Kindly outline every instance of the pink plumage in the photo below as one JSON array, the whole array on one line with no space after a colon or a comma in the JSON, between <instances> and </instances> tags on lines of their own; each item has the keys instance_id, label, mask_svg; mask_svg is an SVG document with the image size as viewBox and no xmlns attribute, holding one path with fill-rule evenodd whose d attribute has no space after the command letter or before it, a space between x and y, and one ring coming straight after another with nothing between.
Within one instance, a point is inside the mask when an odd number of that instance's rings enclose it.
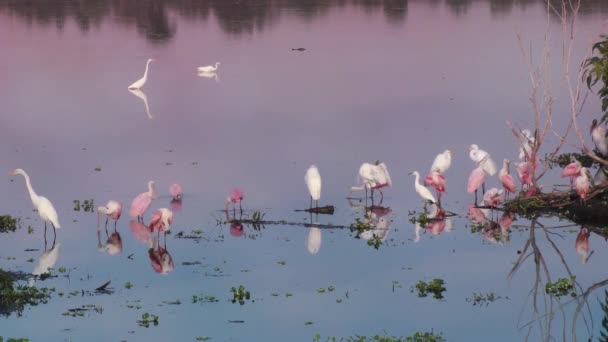
<instances>
[{"instance_id":1,"label":"pink plumage","mask_svg":"<svg viewBox=\"0 0 608 342\"><path fill-rule=\"evenodd\" d=\"M480 224L482 225L486 223L487 219L483 212L483 211L475 206L475 204L469 204L468 207L468 215L467 217L469 221L475 224Z\"/></svg>"},{"instance_id":2,"label":"pink plumage","mask_svg":"<svg viewBox=\"0 0 608 342\"><path fill-rule=\"evenodd\" d=\"M179 183L172 183L169 189L171 196L172 194L173 199L179 200L182 196L182 189Z\"/></svg>"},{"instance_id":3,"label":"pink plumage","mask_svg":"<svg viewBox=\"0 0 608 342\"><path fill-rule=\"evenodd\" d=\"M495 207L496 207L502 203L502 194L503 190L499 190L496 188L492 188L485 193L483 197L483 201L486 206Z\"/></svg>"},{"instance_id":4,"label":"pink plumage","mask_svg":"<svg viewBox=\"0 0 608 342\"><path fill-rule=\"evenodd\" d=\"M147 192L140 194L132 201L130 211L130 217L143 217L144 213L148 210L152 202L152 196Z\"/></svg>"},{"instance_id":5,"label":"pink plumage","mask_svg":"<svg viewBox=\"0 0 608 342\"><path fill-rule=\"evenodd\" d=\"M509 174L505 174L500 177L500 181L503 187L506 191L511 193L515 193L516 189L515 184L513 177Z\"/></svg>"},{"instance_id":6,"label":"pink plumage","mask_svg":"<svg viewBox=\"0 0 608 342\"><path fill-rule=\"evenodd\" d=\"M149 243L151 238L151 232L149 228L147 227L142 223L138 221L130 221L130 229L133 235L137 240L145 243Z\"/></svg>"},{"instance_id":7,"label":"pink plumage","mask_svg":"<svg viewBox=\"0 0 608 342\"><path fill-rule=\"evenodd\" d=\"M470 175L468 180L467 189L468 193L474 193L485 181L485 173L482 167L480 166L479 166L473 170Z\"/></svg>"},{"instance_id":8,"label":"pink plumage","mask_svg":"<svg viewBox=\"0 0 608 342\"><path fill-rule=\"evenodd\" d=\"M150 230L153 231L164 232L169 230L173 220L173 213L169 209L165 208L160 208L154 212L149 225Z\"/></svg>"},{"instance_id":9,"label":"pink plumage","mask_svg":"<svg viewBox=\"0 0 608 342\"><path fill-rule=\"evenodd\" d=\"M230 191L228 200L233 203L237 203L242 201L244 193L242 189L238 188L235 188Z\"/></svg>"},{"instance_id":10,"label":"pink plumage","mask_svg":"<svg viewBox=\"0 0 608 342\"><path fill-rule=\"evenodd\" d=\"M424 182L425 186L433 186L438 194L440 195L442 193L446 191L446 183L445 178L441 173L434 171L430 173L432 174L426 176Z\"/></svg>"},{"instance_id":11,"label":"pink plumage","mask_svg":"<svg viewBox=\"0 0 608 342\"><path fill-rule=\"evenodd\" d=\"M574 181L576 190L580 197L581 201L581 202L585 202L587 195L590 191L591 185L589 178L588 179L586 168L581 168L581 173L580 175L576 177L575 182Z\"/></svg>"},{"instance_id":12,"label":"pink plumage","mask_svg":"<svg viewBox=\"0 0 608 342\"><path fill-rule=\"evenodd\" d=\"M561 177L570 177L570 184L572 185L574 181L575 177L577 177L581 175L580 171L582 167L581 163L577 161L573 156L571 159L571 163L566 166L563 171Z\"/></svg>"},{"instance_id":13,"label":"pink plumage","mask_svg":"<svg viewBox=\"0 0 608 342\"><path fill-rule=\"evenodd\" d=\"M507 232L513 224L514 214L509 212L504 212L504 213L498 223L503 233Z\"/></svg>"},{"instance_id":14,"label":"pink plumage","mask_svg":"<svg viewBox=\"0 0 608 342\"><path fill-rule=\"evenodd\" d=\"M532 174L530 171L530 167L528 163L526 162L522 162L517 165L517 171L519 179L523 186L524 185L531 185L532 183Z\"/></svg>"},{"instance_id":15,"label":"pink plumage","mask_svg":"<svg viewBox=\"0 0 608 342\"><path fill-rule=\"evenodd\" d=\"M576 238L575 248L577 253L582 256L581 257L584 265L587 261L590 255L589 254L589 233L583 228L582 227Z\"/></svg>"}]
</instances>

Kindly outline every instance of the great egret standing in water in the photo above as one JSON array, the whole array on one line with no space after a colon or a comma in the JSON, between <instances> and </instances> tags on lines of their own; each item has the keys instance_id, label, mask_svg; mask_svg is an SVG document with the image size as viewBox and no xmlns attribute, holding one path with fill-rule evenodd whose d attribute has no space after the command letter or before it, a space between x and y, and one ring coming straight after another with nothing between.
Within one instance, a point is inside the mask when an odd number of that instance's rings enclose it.
<instances>
[{"instance_id":1,"label":"great egret standing in water","mask_svg":"<svg viewBox=\"0 0 608 342\"><path fill-rule=\"evenodd\" d=\"M445 150L445 151L437 155L432 164L430 172L438 172L442 174L446 172L449 168L451 164L451 158L453 154L453 152L449 150Z\"/></svg>"},{"instance_id":2,"label":"great egret standing in water","mask_svg":"<svg viewBox=\"0 0 608 342\"><path fill-rule=\"evenodd\" d=\"M25 179L26 184L32 203L37 211L40 217L44 221L45 227L45 242L46 240L46 234L47 222L51 223L54 233L54 241L56 237L56 229L60 229L60 225L58 219L58 215L55 209L50 201L46 197L37 195L33 188L31 184L29 175L22 169L15 169L10 175L14 176L18 174L22 175Z\"/></svg>"},{"instance_id":3,"label":"great egret standing in water","mask_svg":"<svg viewBox=\"0 0 608 342\"><path fill-rule=\"evenodd\" d=\"M148 69L149 71L149 66L150 62L154 61L154 59L148 59L146 63L146 66L144 74L142 78L136 81L127 88L132 90L134 89L138 89L142 88L145 84L147 79Z\"/></svg>"},{"instance_id":4,"label":"great egret standing in water","mask_svg":"<svg viewBox=\"0 0 608 342\"><path fill-rule=\"evenodd\" d=\"M317 167L315 165L311 165L308 169L305 175L305 182L308 188L310 195L311 200L310 201L310 208L312 208L312 203L314 199L316 202L316 206L318 209L318 200L320 200L322 183L320 174Z\"/></svg>"},{"instance_id":5,"label":"great egret standing in water","mask_svg":"<svg viewBox=\"0 0 608 342\"><path fill-rule=\"evenodd\" d=\"M212 73L216 72L220 64L220 62L216 62L214 66L212 65L205 66L199 67L197 69L199 73Z\"/></svg>"}]
</instances>

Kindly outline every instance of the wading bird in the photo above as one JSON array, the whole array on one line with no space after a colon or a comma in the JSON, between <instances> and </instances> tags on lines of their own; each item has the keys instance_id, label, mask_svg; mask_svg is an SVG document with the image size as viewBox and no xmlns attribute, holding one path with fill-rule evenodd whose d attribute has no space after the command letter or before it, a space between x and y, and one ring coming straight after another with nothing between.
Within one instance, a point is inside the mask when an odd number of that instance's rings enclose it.
<instances>
[{"instance_id":1,"label":"wading bird","mask_svg":"<svg viewBox=\"0 0 608 342\"><path fill-rule=\"evenodd\" d=\"M312 208L312 204L314 199L316 202L316 206L318 209L318 201L321 196L321 192L322 182L320 174L317 167L315 165L311 165L306 172L304 179L309 191L310 195L310 208Z\"/></svg>"},{"instance_id":2,"label":"wading bird","mask_svg":"<svg viewBox=\"0 0 608 342\"><path fill-rule=\"evenodd\" d=\"M114 200L109 200L105 206L101 206L97 208L98 216L98 227L100 223L100 218L101 214L107 215L106 220L105 227L107 228L108 221L109 217L115 221L115 228L116 230L117 221L120 217L122 213L122 204Z\"/></svg>"},{"instance_id":3,"label":"wading bird","mask_svg":"<svg viewBox=\"0 0 608 342\"><path fill-rule=\"evenodd\" d=\"M605 126L601 125L595 118L592 122L590 131L592 139L596 147L599 151L604 157L608 156L608 140L607 136L608 132Z\"/></svg>"},{"instance_id":4,"label":"wading bird","mask_svg":"<svg viewBox=\"0 0 608 342\"><path fill-rule=\"evenodd\" d=\"M17 175L21 175L25 178L26 186L30 196L31 201L34 207L38 213L40 217L44 222L45 230L45 244L46 242L46 236L47 222L51 223L53 228L54 236L54 242L56 237L56 229L60 229L60 225L58 219L58 215L55 209L50 201L46 197L37 195L32 186L29 175L22 169L17 169L10 173L11 176Z\"/></svg>"},{"instance_id":5,"label":"wading bird","mask_svg":"<svg viewBox=\"0 0 608 342\"><path fill-rule=\"evenodd\" d=\"M467 193L475 193L475 203L477 203L477 191L479 187L484 185L485 181L485 176L486 172L484 170L482 165L479 165L472 171L468 179L467 188Z\"/></svg>"},{"instance_id":6,"label":"wading bird","mask_svg":"<svg viewBox=\"0 0 608 342\"><path fill-rule=\"evenodd\" d=\"M574 179L580 175L580 173L582 166L580 162L573 156L571 156L570 164L567 165L564 169L561 175L562 178L566 177L570 177L570 184L573 185Z\"/></svg>"},{"instance_id":7,"label":"wading bird","mask_svg":"<svg viewBox=\"0 0 608 342\"><path fill-rule=\"evenodd\" d=\"M393 185L386 165L377 161L375 164L363 163L360 167L358 175L360 186L351 187L351 193L354 191L360 191L365 190L367 200L367 190L371 189L371 196L373 201L373 190L375 189L379 190L381 197L381 203L384 195L380 189L384 187L389 187Z\"/></svg>"},{"instance_id":8,"label":"wading bird","mask_svg":"<svg viewBox=\"0 0 608 342\"><path fill-rule=\"evenodd\" d=\"M148 183L148 191L141 193L135 197L131 204L130 213L130 217L137 217L138 221L143 222L143 216L145 212L150 207L152 200L155 196L155 190L154 192L155 182L150 180Z\"/></svg>"},{"instance_id":9,"label":"wading bird","mask_svg":"<svg viewBox=\"0 0 608 342\"><path fill-rule=\"evenodd\" d=\"M520 147L519 154L519 159L527 161L530 158L533 146L535 145L535 138L531 133L529 129L524 129L521 133L521 138L523 147Z\"/></svg>"},{"instance_id":10,"label":"wading bird","mask_svg":"<svg viewBox=\"0 0 608 342\"><path fill-rule=\"evenodd\" d=\"M494 162L491 158L489 153L483 150L479 149L478 145L472 144L469 148L469 153L470 159L477 163L477 164L482 166L484 171L491 176L497 173L496 166Z\"/></svg>"},{"instance_id":11,"label":"wading bird","mask_svg":"<svg viewBox=\"0 0 608 342\"><path fill-rule=\"evenodd\" d=\"M147 76L150 62L154 61L154 59L148 59L146 63L146 66L144 74L142 78L136 81L127 88L131 90L138 89L142 88L145 84L147 80Z\"/></svg>"},{"instance_id":12,"label":"wading bird","mask_svg":"<svg viewBox=\"0 0 608 342\"><path fill-rule=\"evenodd\" d=\"M532 176L533 178L532 173L530 169L530 166L528 162L521 162L516 164L516 166L518 177L524 189L527 185L529 189L532 185L533 181Z\"/></svg>"},{"instance_id":13,"label":"wading bird","mask_svg":"<svg viewBox=\"0 0 608 342\"><path fill-rule=\"evenodd\" d=\"M148 226L151 231L164 232L168 231L173 221L173 215L172 211L166 208L160 208L154 212L152 217Z\"/></svg>"},{"instance_id":14,"label":"wading bird","mask_svg":"<svg viewBox=\"0 0 608 342\"><path fill-rule=\"evenodd\" d=\"M589 193L591 186L591 177L587 168L583 167L580 170L580 175L576 177L575 182L575 188L577 192L580 197L581 203L585 203L588 192Z\"/></svg>"},{"instance_id":15,"label":"wading bird","mask_svg":"<svg viewBox=\"0 0 608 342\"><path fill-rule=\"evenodd\" d=\"M508 193L515 193L516 191L515 183L513 178L510 174L510 162L508 159L504 159L502 168L499 172L499 179L504 189L505 197L505 202L508 197Z\"/></svg>"},{"instance_id":16,"label":"wading bird","mask_svg":"<svg viewBox=\"0 0 608 342\"><path fill-rule=\"evenodd\" d=\"M239 188L235 188L230 191L227 200L225 207L225 210L227 213L229 204L232 203L233 205L233 211L235 211L236 203L239 203L239 205L241 213L242 213L242 205L241 203L243 199L244 195L244 194L243 190Z\"/></svg>"},{"instance_id":17,"label":"wading bird","mask_svg":"<svg viewBox=\"0 0 608 342\"><path fill-rule=\"evenodd\" d=\"M218 68L221 63L220 62L216 62L214 66L212 65L198 67L197 70L199 73L212 73L216 72Z\"/></svg>"},{"instance_id":18,"label":"wading bird","mask_svg":"<svg viewBox=\"0 0 608 342\"><path fill-rule=\"evenodd\" d=\"M483 202L485 206L488 206L494 208L498 207L502 202L502 195L504 190L503 189L491 188L484 194L483 198Z\"/></svg>"},{"instance_id":19,"label":"wading bird","mask_svg":"<svg viewBox=\"0 0 608 342\"><path fill-rule=\"evenodd\" d=\"M438 201L440 204L442 195L446 190L446 186L445 177L440 173L436 171L432 171L431 174L426 176L424 180L424 185L427 186L433 186L435 189L437 195Z\"/></svg>"},{"instance_id":20,"label":"wading bird","mask_svg":"<svg viewBox=\"0 0 608 342\"><path fill-rule=\"evenodd\" d=\"M180 184L176 183L174 183L170 186L169 190L173 200L181 200L183 192L181 187Z\"/></svg>"},{"instance_id":21,"label":"wading bird","mask_svg":"<svg viewBox=\"0 0 608 342\"><path fill-rule=\"evenodd\" d=\"M453 154L454 153L449 150L445 150L445 151L437 155L432 164L430 172L437 172L442 174L446 172L449 168L451 165L451 159Z\"/></svg>"},{"instance_id":22,"label":"wading bird","mask_svg":"<svg viewBox=\"0 0 608 342\"><path fill-rule=\"evenodd\" d=\"M409 174L415 176L415 179L414 184L415 190L424 201L425 199L425 209L427 201L433 203L433 204L437 204L436 200L430 191L419 182L420 176L418 172L414 171Z\"/></svg>"}]
</instances>

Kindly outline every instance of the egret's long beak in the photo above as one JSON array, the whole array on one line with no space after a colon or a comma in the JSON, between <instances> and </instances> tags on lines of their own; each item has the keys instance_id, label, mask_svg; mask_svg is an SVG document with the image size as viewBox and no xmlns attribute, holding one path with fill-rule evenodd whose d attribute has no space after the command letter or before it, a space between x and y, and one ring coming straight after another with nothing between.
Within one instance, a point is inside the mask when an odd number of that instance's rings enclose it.
<instances>
[{"instance_id":1,"label":"egret's long beak","mask_svg":"<svg viewBox=\"0 0 608 342\"><path fill-rule=\"evenodd\" d=\"M410 172L409 174L408 172L408 175L412 175L413 173L414 172Z\"/></svg>"}]
</instances>

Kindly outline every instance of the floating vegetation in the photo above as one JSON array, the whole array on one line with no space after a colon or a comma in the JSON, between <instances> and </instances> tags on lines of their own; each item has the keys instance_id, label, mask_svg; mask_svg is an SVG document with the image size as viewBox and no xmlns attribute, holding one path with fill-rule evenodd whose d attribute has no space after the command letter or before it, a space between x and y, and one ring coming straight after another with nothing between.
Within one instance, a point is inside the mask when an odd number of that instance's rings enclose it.
<instances>
[{"instance_id":1,"label":"floating vegetation","mask_svg":"<svg viewBox=\"0 0 608 342\"><path fill-rule=\"evenodd\" d=\"M319 293L325 293L325 289L324 288L320 288L316 291Z\"/></svg>"},{"instance_id":2,"label":"floating vegetation","mask_svg":"<svg viewBox=\"0 0 608 342\"><path fill-rule=\"evenodd\" d=\"M428 212L423 212L419 214L414 210L415 211L410 211L408 210L409 221L413 224L417 222L422 226L427 226L431 221L431 220L428 216Z\"/></svg>"},{"instance_id":3,"label":"floating vegetation","mask_svg":"<svg viewBox=\"0 0 608 342\"><path fill-rule=\"evenodd\" d=\"M208 295L202 296L204 295L193 295L192 298L192 303L203 302L216 302L220 301L214 296Z\"/></svg>"},{"instance_id":4,"label":"floating vegetation","mask_svg":"<svg viewBox=\"0 0 608 342\"><path fill-rule=\"evenodd\" d=\"M367 243L368 246L372 246L376 249L378 250L380 246L381 246L383 242L381 237L375 234L373 234L371 239L368 240Z\"/></svg>"},{"instance_id":5,"label":"floating vegetation","mask_svg":"<svg viewBox=\"0 0 608 342\"><path fill-rule=\"evenodd\" d=\"M436 334L432 332L417 332L413 335L405 338L401 337L397 337L385 335L381 335L369 336L371 337L357 335L344 338L344 337L339 338L335 337L326 337L323 341L330 342L338 342L336 341L345 342L441 342L446 341L441 334ZM313 342L317 342L321 341L321 335L316 333L313 337Z\"/></svg>"},{"instance_id":6,"label":"floating vegetation","mask_svg":"<svg viewBox=\"0 0 608 342\"><path fill-rule=\"evenodd\" d=\"M234 287L231 288L231 293L232 291L233 295L232 303L236 303L238 301L240 305L244 305L245 304L245 300L250 300L250 293L249 291L245 291L245 287L241 285L238 289Z\"/></svg>"},{"instance_id":7,"label":"floating vegetation","mask_svg":"<svg viewBox=\"0 0 608 342\"><path fill-rule=\"evenodd\" d=\"M354 224L353 222L350 226L351 233L352 232L356 233L354 238L360 238L360 235L364 232L375 228L368 222L362 221L361 219L357 218L356 218Z\"/></svg>"},{"instance_id":8,"label":"floating vegetation","mask_svg":"<svg viewBox=\"0 0 608 342\"><path fill-rule=\"evenodd\" d=\"M303 324L307 325L311 325L314 323L312 321L308 321Z\"/></svg>"},{"instance_id":9,"label":"floating vegetation","mask_svg":"<svg viewBox=\"0 0 608 342\"><path fill-rule=\"evenodd\" d=\"M252 214L251 221L254 222L259 222L263 221L264 217L265 217L265 213L261 213L260 211L256 211Z\"/></svg>"},{"instance_id":10,"label":"floating vegetation","mask_svg":"<svg viewBox=\"0 0 608 342\"><path fill-rule=\"evenodd\" d=\"M570 276L570 278L561 278L557 281L553 283L547 282L545 289L545 293L559 297L564 296L569 294L573 297L576 297L576 293L574 291L574 284L575 276Z\"/></svg>"},{"instance_id":11,"label":"floating vegetation","mask_svg":"<svg viewBox=\"0 0 608 342\"><path fill-rule=\"evenodd\" d=\"M124 285L125 288L127 289L131 289L133 286L131 282L127 281Z\"/></svg>"},{"instance_id":12,"label":"floating vegetation","mask_svg":"<svg viewBox=\"0 0 608 342\"><path fill-rule=\"evenodd\" d=\"M73 210L76 211L81 211L81 209L85 212L94 212L94 200L92 199L82 200L82 205L80 200L73 200L74 207Z\"/></svg>"},{"instance_id":13,"label":"floating vegetation","mask_svg":"<svg viewBox=\"0 0 608 342\"><path fill-rule=\"evenodd\" d=\"M186 261L181 263L183 264L181 265L186 266L190 266L203 264L199 261L195 261L191 262Z\"/></svg>"},{"instance_id":14,"label":"floating vegetation","mask_svg":"<svg viewBox=\"0 0 608 342\"><path fill-rule=\"evenodd\" d=\"M174 300L176 301L165 301L161 302L164 304L171 305L181 305L181 301L178 299Z\"/></svg>"},{"instance_id":15,"label":"floating vegetation","mask_svg":"<svg viewBox=\"0 0 608 342\"><path fill-rule=\"evenodd\" d=\"M79 307L69 309L65 312L61 314L64 316L77 317L84 317L85 313L89 313L94 312L99 314L103 314L103 310L102 306L91 304L86 304Z\"/></svg>"},{"instance_id":16,"label":"floating vegetation","mask_svg":"<svg viewBox=\"0 0 608 342\"><path fill-rule=\"evenodd\" d=\"M9 338L5 341L8 342L29 342L29 339L25 338ZM2 342L4 341L2 336L0 336L0 342Z\"/></svg>"},{"instance_id":17,"label":"floating vegetation","mask_svg":"<svg viewBox=\"0 0 608 342\"><path fill-rule=\"evenodd\" d=\"M46 288L39 289L35 286L15 285L13 275L10 273L0 269L0 315L9 316L14 312L19 316L21 316L25 307L29 305L31 306L35 306L39 304L46 304L50 298L50 290Z\"/></svg>"},{"instance_id":18,"label":"floating vegetation","mask_svg":"<svg viewBox=\"0 0 608 342\"><path fill-rule=\"evenodd\" d=\"M502 298L502 297L497 295L493 292L489 292L485 294L481 293L473 293L472 297L468 298L466 298L466 302L472 303L474 307L475 306L477 305L481 306L485 306L484 305L487 307L490 303Z\"/></svg>"},{"instance_id":19,"label":"floating vegetation","mask_svg":"<svg viewBox=\"0 0 608 342\"><path fill-rule=\"evenodd\" d=\"M436 278L427 283L421 280L412 288L412 292L414 292L414 288L417 292L418 297L427 297L429 293L434 295L432 296L437 299L444 299L443 292L447 290L444 286L445 283L443 279Z\"/></svg>"},{"instance_id":20,"label":"floating vegetation","mask_svg":"<svg viewBox=\"0 0 608 342\"><path fill-rule=\"evenodd\" d=\"M204 336L198 336L194 339L196 339L196 341L207 341L211 339L210 337Z\"/></svg>"},{"instance_id":21,"label":"floating vegetation","mask_svg":"<svg viewBox=\"0 0 608 342\"><path fill-rule=\"evenodd\" d=\"M102 170L101 167L96 167L94 170L94 171L99 172L103 171Z\"/></svg>"},{"instance_id":22,"label":"floating vegetation","mask_svg":"<svg viewBox=\"0 0 608 342\"><path fill-rule=\"evenodd\" d=\"M21 219L12 217L13 216L7 215L0 215L0 233L3 233L14 232L19 228L21 228Z\"/></svg>"},{"instance_id":23,"label":"floating vegetation","mask_svg":"<svg viewBox=\"0 0 608 342\"><path fill-rule=\"evenodd\" d=\"M282 266L285 266L286 264L287 263L283 260L279 261L276 263Z\"/></svg>"},{"instance_id":24,"label":"floating vegetation","mask_svg":"<svg viewBox=\"0 0 608 342\"><path fill-rule=\"evenodd\" d=\"M143 314L142 315L142 319L137 321L138 325L142 327L148 328L151 324L154 326L158 326L159 322L159 317L158 315L150 314L147 312Z\"/></svg>"}]
</instances>

